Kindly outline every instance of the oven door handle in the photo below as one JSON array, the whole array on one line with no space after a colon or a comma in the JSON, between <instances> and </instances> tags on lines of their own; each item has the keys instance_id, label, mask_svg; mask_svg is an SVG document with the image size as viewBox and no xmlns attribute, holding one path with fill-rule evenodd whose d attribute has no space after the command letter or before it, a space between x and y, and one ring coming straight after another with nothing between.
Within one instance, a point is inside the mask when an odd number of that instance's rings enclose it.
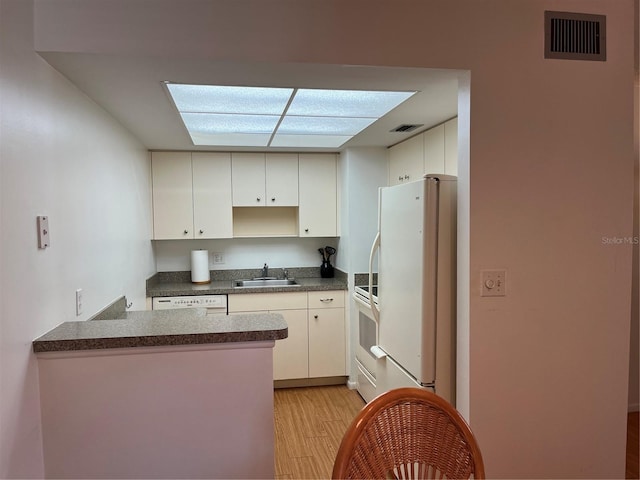
<instances>
[{"instance_id":1,"label":"oven door handle","mask_svg":"<svg viewBox=\"0 0 640 480\"><path fill-rule=\"evenodd\" d=\"M380 313L379 309L373 300L373 263L374 257L380 245L380 232L378 231L375 238L371 249L369 261L369 299L371 306L371 308L376 324L379 324L380 318Z\"/></svg>"},{"instance_id":2,"label":"oven door handle","mask_svg":"<svg viewBox=\"0 0 640 480\"><path fill-rule=\"evenodd\" d=\"M371 309L370 305L368 304L361 298L356 294L354 292L353 298L356 303L360 306L363 307L366 311L370 311Z\"/></svg>"}]
</instances>

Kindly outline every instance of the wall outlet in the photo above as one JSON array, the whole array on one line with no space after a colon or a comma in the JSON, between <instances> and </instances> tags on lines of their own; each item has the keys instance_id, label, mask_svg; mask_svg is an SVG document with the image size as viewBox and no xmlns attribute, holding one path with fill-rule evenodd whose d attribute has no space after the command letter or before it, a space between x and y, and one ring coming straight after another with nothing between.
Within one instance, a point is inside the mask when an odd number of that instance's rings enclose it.
<instances>
[{"instance_id":1,"label":"wall outlet","mask_svg":"<svg viewBox=\"0 0 640 480\"><path fill-rule=\"evenodd\" d=\"M224 256L223 253L217 252L213 252L212 254L213 260L213 264L216 265L224 264L225 262Z\"/></svg>"},{"instance_id":2,"label":"wall outlet","mask_svg":"<svg viewBox=\"0 0 640 480\"><path fill-rule=\"evenodd\" d=\"M482 285L481 296L506 296L506 270L483 270L481 274Z\"/></svg>"},{"instance_id":3,"label":"wall outlet","mask_svg":"<svg viewBox=\"0 0 640 480\"><path fill-rule=\"evenodd\" d=\"M83 293L82 289L77 289L76 292L76 316L80 316L82 314L83 302Z\"/></svg>"}]
</instances>

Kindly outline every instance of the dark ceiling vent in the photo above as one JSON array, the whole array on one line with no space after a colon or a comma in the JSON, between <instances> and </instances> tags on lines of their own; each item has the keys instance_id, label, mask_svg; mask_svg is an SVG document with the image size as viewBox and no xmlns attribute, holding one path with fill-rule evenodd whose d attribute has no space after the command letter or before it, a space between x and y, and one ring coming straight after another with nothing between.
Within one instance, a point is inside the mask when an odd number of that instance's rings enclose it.
<instances>
[{"instance_id":1,"label":"dark ceiling vent","mask_svg":"<svg viewBox=\"0 0 640 480\"><path fill-rule=\"evenodd\" d=\"M424 125L425 124L403 124L391 130L390 131L390 132L394 132L405 133L410 132Z\"/></svg>"},{"instance_id":2,"label":"dark ceiling vent","mask_svg":"<svg viewBox=\"0 0 640 480\"><path fill-rule=\"evenodd\" d=\"M545 11L545 58L556 59L587 60L606 61L606 17L602 15L563 12Z\"/></svg>"}]
</instances>

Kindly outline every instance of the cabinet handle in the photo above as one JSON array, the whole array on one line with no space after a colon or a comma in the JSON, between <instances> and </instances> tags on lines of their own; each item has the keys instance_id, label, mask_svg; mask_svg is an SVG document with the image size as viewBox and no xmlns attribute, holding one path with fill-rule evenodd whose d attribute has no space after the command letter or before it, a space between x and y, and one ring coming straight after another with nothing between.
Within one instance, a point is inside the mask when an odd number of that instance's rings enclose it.
<instances>
[{"instance_id":1,"label":"cabinet handle","mask_svg":"<svg viewBox=\"0 0 640 480\"><path fill-rule=\"evenodd\" d=\"M305 230L305 233L308 233L309 231L309 230L307 227Z\"/></svg>"},{"instance_id":2,"label":"cabinet handle","mask_svg":"<svg viewBox=\"0 0 640 480\"><path fill-rule=\"evenodd\" d=\"M320 298L320 301L324 303L328 303L333 301L335 299L331 298Z\"/></svg>"},{"instance_id":3,"label":"cabinet handle","mask_svg":"<svg viewBox=\"0 0 640 480\"><path fill-rule=\"evenodd\" d=\"M314 315L314 319L318 319L318 315L316 315L318 314Z\"/></svg>"},{"instance_id":4,"label":"cabinet handle","mask_svg":"<svg viewBox=\"0 0 640 480\"><path fill-rule=\"evenodd\" d=\"M261 200L260 196L259 198L258 196L256 200L258 201L256 202L258 202L262 201Z\"/></svg>"},{"instance_id":5,"label":"cabinet handle","mask_svg":"<svg viewBox=\"0 0 640 480\"><path fill-rule=\"evenodd\" d=\"M405 179L409 179L410 178L409 175L405 175L404 178Z\"/></svg>"},{"instance_id":6,"label":"cabinet handle","mask_svg":"<svg viewBox=\"0 0 640 480\"><path fill-rule=\"evenodd\" d=\"M200 234L203 234L204 232L201 228L199 231Z\"/></svg>"},{"instance_id":7,"label":"cabinet handle","mask_svg":"<svg viewBox=\"0 0 640 480\"><path fill-rule=\"evenodd\" d=\"M188 233L188 230L185 229L183 233L185 235L189 234Z\"/></svg>"},{"instance_id":8,"label":"cabinet handle","mask_svg":"<svg viewBox=\"0 0 640 480\"><path fill-rule=\"evenodd\" d=\"M398 178L399 181L402 181L403 179L402 175L401 177L400 175Z\"/></svg>"},{"instance_id":9,"label":"cabinet handle","mask_svg":"<svg viewBox=\"0 0 640 480\"><path fill-rule=\"evenodd\" d=\"M271 200L273 202L275 202L276 199L274 198L276 197L272 197Z\"/></svg>"}]
</instances>

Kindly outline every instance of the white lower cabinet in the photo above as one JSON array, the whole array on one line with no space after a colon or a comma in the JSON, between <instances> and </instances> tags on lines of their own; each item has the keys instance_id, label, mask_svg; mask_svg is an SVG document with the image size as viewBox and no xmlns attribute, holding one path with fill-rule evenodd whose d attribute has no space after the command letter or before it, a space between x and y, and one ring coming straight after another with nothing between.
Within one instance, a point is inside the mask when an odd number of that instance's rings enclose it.
<instances>
[{"instance_id":1,"label":"white lower cabinet","mask_svg":"<svg viewBox=\"0 0 640 480\"><path fill-rule=\"evenodd\" d=\"M346 374L346 349L345 326L345 292L341 290L333 291L308 291L308 304L309 308L308 317L309 339L309 378L341 376Z\"/></svg>"},{"instance_id":2,"label":"white lower cabinet","mask_svg":"<svg viewBox=\"0 0 640 480\"><path fill-rule=\"evenodd\" d=\"M273 350L274 376L274 380L278 380L307 378L309 375L309 355L308 334L307 309L302 310L290 310L272 311L272 313L278 313L282 314L288 326L288 338L277 341Z\"/></svg>"},{"instance_id":3,"label":"white lower cabinet","mask_svg":"<svg viewBox=\"0 0 640 480\"><path fill-rule=\"evenodd\" d=\"M345 347L344 324L344 308L331 308L329 309L310 309L308 316L309 340L309 378L338 376L345 375Z\"/></svg>"},{"instance_id":4,"label":"white lower cabinet","mask_svg":"<svg viewBox=\"0 0 640 480\"><path fill-rule=\"evenodd\" d=\"M288 325L288 338L277 341L273 350L274 370L274 380L282 380L342 376L346 375L345 293L342 289L336 291L244 294L228 295L229 315L252 312L281 313Z\"/></svg>"}]
</instances>

